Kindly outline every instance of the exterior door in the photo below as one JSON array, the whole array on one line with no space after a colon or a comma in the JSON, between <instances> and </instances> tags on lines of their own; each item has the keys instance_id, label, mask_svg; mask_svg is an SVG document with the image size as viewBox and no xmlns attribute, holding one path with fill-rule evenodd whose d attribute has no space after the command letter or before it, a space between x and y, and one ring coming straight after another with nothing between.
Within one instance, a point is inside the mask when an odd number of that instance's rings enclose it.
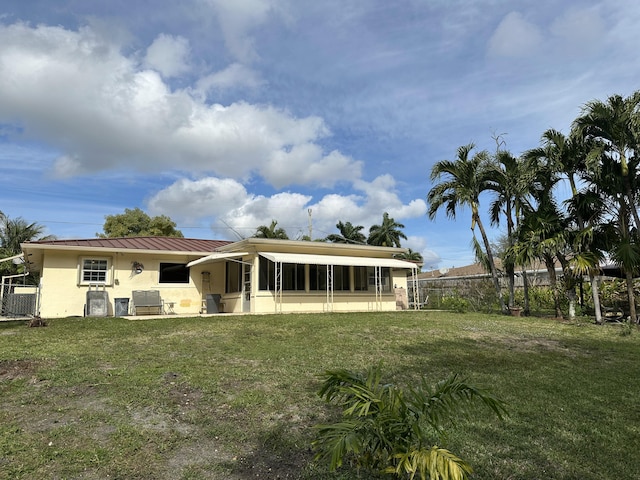
<instances>
[{"instance_id":1,"label":"exterior door","mask_svg":"<svg viewBox=\"0 0 640 480\"><path fill-rule=\"evenodd\" d=\"M243 295L243 312L251 312L251 265L243 262L243 289L242 293Z\"/></svg>"}]
</instances>

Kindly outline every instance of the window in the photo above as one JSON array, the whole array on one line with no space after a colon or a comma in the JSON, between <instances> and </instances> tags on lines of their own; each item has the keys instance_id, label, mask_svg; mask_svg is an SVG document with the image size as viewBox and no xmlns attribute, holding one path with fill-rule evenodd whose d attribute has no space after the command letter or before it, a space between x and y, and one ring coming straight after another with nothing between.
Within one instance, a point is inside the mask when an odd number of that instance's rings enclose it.
<instances>
[{"instance_id":1,"label":"window","mask_svg":"<svg viewBox=\"0 0 640 480\"><path fill-rule=\"evenodd\" d=\"M226 264L226 293L231 293L240 292L242 289L241 283L242 275L242 267L241 263L228 261Z\"/></svg>"},{"instance_id":2,"label":"window","mask_svg":"<svg viewBox=\"0 0 640 480\"><path fill-rule=\"evenodd\" d=\"M327 266L323 265L310 265L310 279L309 277L311 291L322 291L327 289ZM350 274L349 276L350 266L335 265L333 268L333 291L350 291Z\"/></svg>"},{"instance_id":3,"label":"window","mask_svg":"<svg viewBox=\"0 0 640 480\"><path fill-rule=\"evenodd\" d=\"M354 289L357 291L368 291L368 280L367 267L359 266L354 268Z\"/></svg>"},{"instance_id":4,"label":"window","mask_svg":"<svg viewBox=\"0 0 640 480\"><path fill-rule=\"evenodd\" d=\"M301 264L282 263L282 289L290 291L305 291L305 265Z\"/></svg>"},{"instance_id":5,"label":"window","mask_svg":"<svg viewBox=\"0 0 640 480\"><path fill-rule=\"evenodd\" d=\"M354 287L356 291L375 291L376 283L375 267L355 267L354 274ZM380 280L383 292L391 292L390 277L390 269L384 266L381 270L381 276Z\"/></svg>"},{"instance_id":6,"label":"window","mask_svg":"<svg viewBox=\"0 0 640 480\"><path fill-rule=\"evenodd\" d=\"M110 279L109 273L110 265L109 259L105 258L83 258L81 264L82 265L81 272L81 284L90 284L94 283L101 284L107 284Z\"/></svg>"},{"instance_id":7,"label":"window","mask_svg":"<svg viewBox=\"0 0 640 480\"><path fill-rule=\"evenodd\" d=\"M272 261L260 256L259 261L259 290L275 290L274 280L275 272L275 265Z\"/></svg>"},{"instance_id":8,"label":"window","mask_svg":"<svg viewBox=\"0 0 640 480\"><path fill-rule=\"evenodd\" d=\"M190 280L190 272L186 264L164 263L160 263L159 272L159 283L179 283L188 284Z\"/></svg>"},{"instance_id":9,"label":"window","mask_svg":"<svg viewBox=\"0 0 640 480\"><path fill-rule=\"evenodd\" d=\"M345 266L336 265L334 268L334 279L333 277L334 289L336 291L350 291L350 277L349 272L350 268L349 266Z\"/></svg>"},{"instance_id":10,"label":"window","mask_svg":"<svg viewBox=\"0 0 640 480\"><path fill-rule=\"evenodd\" d=\"M309 279L310 283L310 291L326 291L327 287L327 265L310 265L310 275Z\"/></svg>"},{"instance_id":11,"label":"window","mask_svg":"<svg viewBox=\"0 0 640 480\"><path fill-rule=\"evenodd\" d=\"M287 263L283 263L280 269L281 285L282 290L297 291L305 291L305 265ZM259 264L259 290L275 290L275 263L263 257L260 257Z\"/></svg>"}]
</instances>

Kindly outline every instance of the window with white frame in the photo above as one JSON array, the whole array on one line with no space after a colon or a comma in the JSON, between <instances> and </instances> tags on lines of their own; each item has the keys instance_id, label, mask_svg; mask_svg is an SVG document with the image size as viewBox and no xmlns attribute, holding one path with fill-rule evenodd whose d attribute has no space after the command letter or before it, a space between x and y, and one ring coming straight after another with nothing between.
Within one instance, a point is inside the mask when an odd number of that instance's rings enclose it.
<instances>
[{"instance_id":1,"label":"window with white frame","mask_svg":"<svg viewBox=\"0 0 640 480\"><path fill-rule=\"evenodd\" d=\"M110 283L110 260L107 258L82 258L81 261L80 284L106 284Z\"/></svg>"}]
</instances>

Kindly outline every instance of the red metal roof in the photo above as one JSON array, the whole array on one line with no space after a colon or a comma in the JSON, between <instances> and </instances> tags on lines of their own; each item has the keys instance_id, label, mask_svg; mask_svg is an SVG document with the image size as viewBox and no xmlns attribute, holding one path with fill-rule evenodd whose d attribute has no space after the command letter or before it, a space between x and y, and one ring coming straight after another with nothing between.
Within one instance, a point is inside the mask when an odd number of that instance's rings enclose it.
<instances>
[{"instance_id":1,"label":"red metal roof","mask_svg":"<svg viewBox=\"0 0 640 480\"><path fill-rule=\"evenodd\" d=\"M120 237L118 238L102 238L82 239L50 240L26 242L26 245L51 245L116 249L148 250L169 251L194 252L211 252L222 246L227 245L234 242L222 240L213 240L195 239L172 237Z\"/></svg>"}]
</instances>

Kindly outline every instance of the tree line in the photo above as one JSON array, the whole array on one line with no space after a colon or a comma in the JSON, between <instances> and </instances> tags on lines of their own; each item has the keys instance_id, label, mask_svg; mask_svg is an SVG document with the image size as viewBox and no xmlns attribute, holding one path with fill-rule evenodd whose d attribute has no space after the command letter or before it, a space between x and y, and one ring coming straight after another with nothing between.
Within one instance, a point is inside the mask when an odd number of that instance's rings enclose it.
<instances>
[{"instance_id":1,"label":"tree line","mask_svg":"<svg viewBox=\"0 0 640 480\"><path fill-rule=\"evenodd\" d=\"M620 267L626 282L630 320L637 322L633 277L640 271L640 228L638 184L640 180L640 90L626 97L615 94L604 100L593 100L585 104L566 135L552 128L544 132L538 146L516 156L504 148L501 138L496 137L496 152L476 151L473 144L459 147L455 159L436 162L431 171L431 179L434 183L427 196L429 218L434 219L438 211L444 210L448 218L455 219L458 207L468 207L471 212L471 227L476 255L490 273L503 312L507 313L514 302L514 281L516 268L522 269L525 298L524 310L528 312L528 295L526 269L537 261L544 264L548 272L554 296L556 316L561 318L560 300L563 292L574 306L576 285L584 275L590 278L597 322L602 323L597 277L604 262L610 262ZM491 224L506 227L506 247L501 255L505 275L508 280L508 300L504 300L495 261L496 253L490 242L480 215L480 196L490 194L488 211ZM560 198L559 186L563 181L570 186L569 198ZM562 276L556 277L556 266L561 268Z\"/></svg>"},{"instance_id":2,"label":"tree line","mask_svg":"<svg viewBox=\"0 0 640 480\"><path fill-rule=\"evenodd\" d=\"M402 230L405 226L391 217L388 212L384 212L381 224L375 224L370 227L368 237L363 233L364 225L354 225L348 221L344 222L340 220L335 224L339 232L330 234L323 238L316 239L316 241L323 242L360 245L384 246L389 247L401 247L401 239L408 239ZM277 225L277 221L273 219L270 225L261 225L256 230L253 238L289 239L285 230ZM413 261L422 264L423 258L421 254L408 248L405 253L396 255L397 258ZM301 239L311 241L308 235Z\"/></svg>"}]
</instances>

